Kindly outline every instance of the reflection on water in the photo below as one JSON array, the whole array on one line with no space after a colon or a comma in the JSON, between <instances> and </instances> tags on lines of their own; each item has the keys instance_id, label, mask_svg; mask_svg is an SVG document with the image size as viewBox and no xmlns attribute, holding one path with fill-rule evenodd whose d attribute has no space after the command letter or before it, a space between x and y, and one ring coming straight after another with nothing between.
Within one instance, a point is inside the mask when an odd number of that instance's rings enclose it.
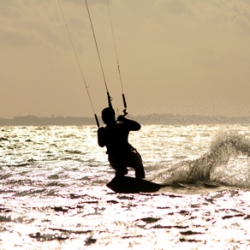
<instances>
[{"instance_id":1,"label":"reflection on water","mask_svg":"<svg viewBox=\"0 0 250 250\"><path fill-rule=\"evenodd\" d=\"M120 249L235 249L248 249L250 230L248 226L250 218L249 207L249 191L241 187L249 188L246 177L249 173L248 141L250 136L249 127L236 125L221 126L168 126L143 126L141 132L131 133L130 140L143 157L147 177L159 182L173 180L176 184L159 193L151 194L115 194L104 185L113 178L113 171L108 165L105 149L97 147L95 126L2 127L0 133L1 144L0 149L0 249L112 249L116 247ZM204 179L204 171L207 167L209 172L208 179ZM131 170L129 175L133 176L135 171ZM214 150L221 142L221 146ZM227 135L221 132L228 131Z\"/></svg>"}]
</instances>

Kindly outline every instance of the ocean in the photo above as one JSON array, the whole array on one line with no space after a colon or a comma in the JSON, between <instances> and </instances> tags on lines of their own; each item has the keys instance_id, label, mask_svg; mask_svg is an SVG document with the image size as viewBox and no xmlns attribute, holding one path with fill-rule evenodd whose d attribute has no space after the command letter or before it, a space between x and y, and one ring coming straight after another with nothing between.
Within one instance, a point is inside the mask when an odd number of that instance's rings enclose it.
<instances>
[{"instance_id":1,"label":"ocean","mask_svg":"<svg viewBox=\"0 0 250 250\"><path fill-rule=\"evenodd\" d=\"M12 126L0 127L0 249L35 249L75 249L182 249L250 249L250 125L144 125L140 131L130 133L130 142L140 153L143 159L147 179L157 183L163 183L168 185L155 193L121 194L113 192L106 185L114 176L114 172L108 163L105 150L97 145L96 126ZM129 169L128 176L134 176L134 169Z\"/></svg>"}]
</instances>

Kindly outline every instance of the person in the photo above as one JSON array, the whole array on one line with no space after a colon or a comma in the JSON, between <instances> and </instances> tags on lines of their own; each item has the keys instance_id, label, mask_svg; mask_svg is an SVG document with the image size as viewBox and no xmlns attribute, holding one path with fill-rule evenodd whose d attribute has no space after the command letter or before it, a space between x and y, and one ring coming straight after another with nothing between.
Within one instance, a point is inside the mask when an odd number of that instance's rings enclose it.
<instances>
[{"instance_id":1,"label":"person","mask_svg":"<svg viewBox=\"0 0 250 250\"><path fill-rule=\"evenodd\" d=\"M97 132L98 136L98 146L102 147L106 146L107 150L108 158L110 165L114 168L116 172L115 177L121 178L125 176L128 172L127 167L131 167L135 169L135 174L136 178L141 179L145 179L145 174L141 156L140 155L137 150L128 143L128 137L130 131L136 131L140 130L141 126L138 122L131 120L127 119L123 116L118 117L117 122L115 119L115 112L113 108L107 108L103 109L102 114L102 119L106 126L104 127L100 127Z\"/></svg>"}]
</instances>

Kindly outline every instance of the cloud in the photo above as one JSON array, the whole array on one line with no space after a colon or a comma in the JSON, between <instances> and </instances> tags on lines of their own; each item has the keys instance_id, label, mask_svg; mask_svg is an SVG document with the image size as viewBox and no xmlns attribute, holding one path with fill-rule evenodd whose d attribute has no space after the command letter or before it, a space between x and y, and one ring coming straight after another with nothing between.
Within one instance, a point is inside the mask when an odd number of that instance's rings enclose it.
<instances>
[{"instance_id":1,"label":"cloud","mask_svg":"<svg viewBox=\"0 0 250 250\"><path fill-rule=\"evenodd\" d=\"M183 22L187 21L188 23L191 21L202 24L207 23L207 25L212 25L212 24L216 26L220 25L224 26L236 24L240 27L244 29L248 32L250 23L250 2L246 0L230 0L232 1L224 0L202 0L158 0L156 5L160 9L162 9L162 11L158 10L158 13L162 13L166 10L166 18L171 18L175 17L175 20ZM180 20L180 15L182 17Z\"/></svg>"},{"instance_id":2,"label":"cloud","mask_svg":"<svg viewBox=\"0 0 250 250\"><path fill-rule=\"evenodd\" d=\"M0 29L0 38L2 45L4 42L6 46L7 45L13 48L13 47L20 46L28 46L30 45L38 42L38 40L33 36L28 37L20 32L17 31Z\"/></svg>"},{"instance_id":3,"label":"cloud","mask_svg":"<svg viewBox=\"0 0 250 250\"><path fill-rule=\"evenodd\" d=\"M188 4L188 2L181 0L159 0L157 4L164 8L166 11L167 9L168 14L179 15L185 14L192 15L192 9L190 8L190 4Z\"/></svg>"},{"instance_id":4,"label":"cloud","mask_svg":"<svg viewBox=\"0 0 250 250\"><path fill-rule=\"evenodd\" d=\"M204 100L212 100L216 103L236 97L241 96L240 100L247 100L249 80L250 54L249 48L250 40L250 0L244 0L130 0L109 0L122 75L127 99L134 111L138 114L147 112L146 104L151 106L152 112L157 112L161 108L161 112L175 112L179 111L184 107L193 102L194 109L189 109L190 113L200 111L200 103ZM84 95L85 91L81 81L81 77L57 0L12 0L0 1L0 22L3 24L0 29L0 35L2 79L7 83L0 92L10 96L0 100L6 107L8 102L13 102L13 89L18 90L19 101L26 104L26 108L32 106L32 112L37 109L41 101L40 109L45 113L57 112L63 114L68 110L66 115L75 113L82 114L82 103L89 104ZM84 0L60 0L71 36L83 69L87 83L93 96L94 104L101 109L106 103L106 95L99 63ZM121 100L119 81L107 5L105 0L88 0L100 52L109 89L115 102ZM44 98L49 100L46 110L42 103ZM60 104L54 112L54 97ZM154 106L155 99L161 107ZM18 105L19 110L24 109L23 105ZM29 105L35 100L36 106ZM11 114L15 113L14 104Z\"/></svg>"}]
</instances>

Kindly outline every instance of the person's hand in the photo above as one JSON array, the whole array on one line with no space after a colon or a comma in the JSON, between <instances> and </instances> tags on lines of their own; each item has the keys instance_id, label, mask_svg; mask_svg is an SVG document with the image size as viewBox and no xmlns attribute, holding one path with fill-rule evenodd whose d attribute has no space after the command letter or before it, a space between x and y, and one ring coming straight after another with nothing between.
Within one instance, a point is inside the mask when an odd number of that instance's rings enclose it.
<instances>
[{"instance_id":1,"label":"person's hand","mask_svg":"<svg viewBox=\"0 0 250 250\"><path fill-rule=\"evenodd\" d=\"M119 115L121 116L118 116L117 120L121 122L124 121L125 117L123 115Z\"/></svg>"},{"instance_id":2,"label":"person's hand","mask_svg":"<svg viewBox=\"0 0 250 250\"><path fill-rule=\"evenodd\" d=\"M98 133L99 134L104 133L105 129L104 127L100 127L100 129L99 127L97 131Z\"/></svg>"}]
</instances>

